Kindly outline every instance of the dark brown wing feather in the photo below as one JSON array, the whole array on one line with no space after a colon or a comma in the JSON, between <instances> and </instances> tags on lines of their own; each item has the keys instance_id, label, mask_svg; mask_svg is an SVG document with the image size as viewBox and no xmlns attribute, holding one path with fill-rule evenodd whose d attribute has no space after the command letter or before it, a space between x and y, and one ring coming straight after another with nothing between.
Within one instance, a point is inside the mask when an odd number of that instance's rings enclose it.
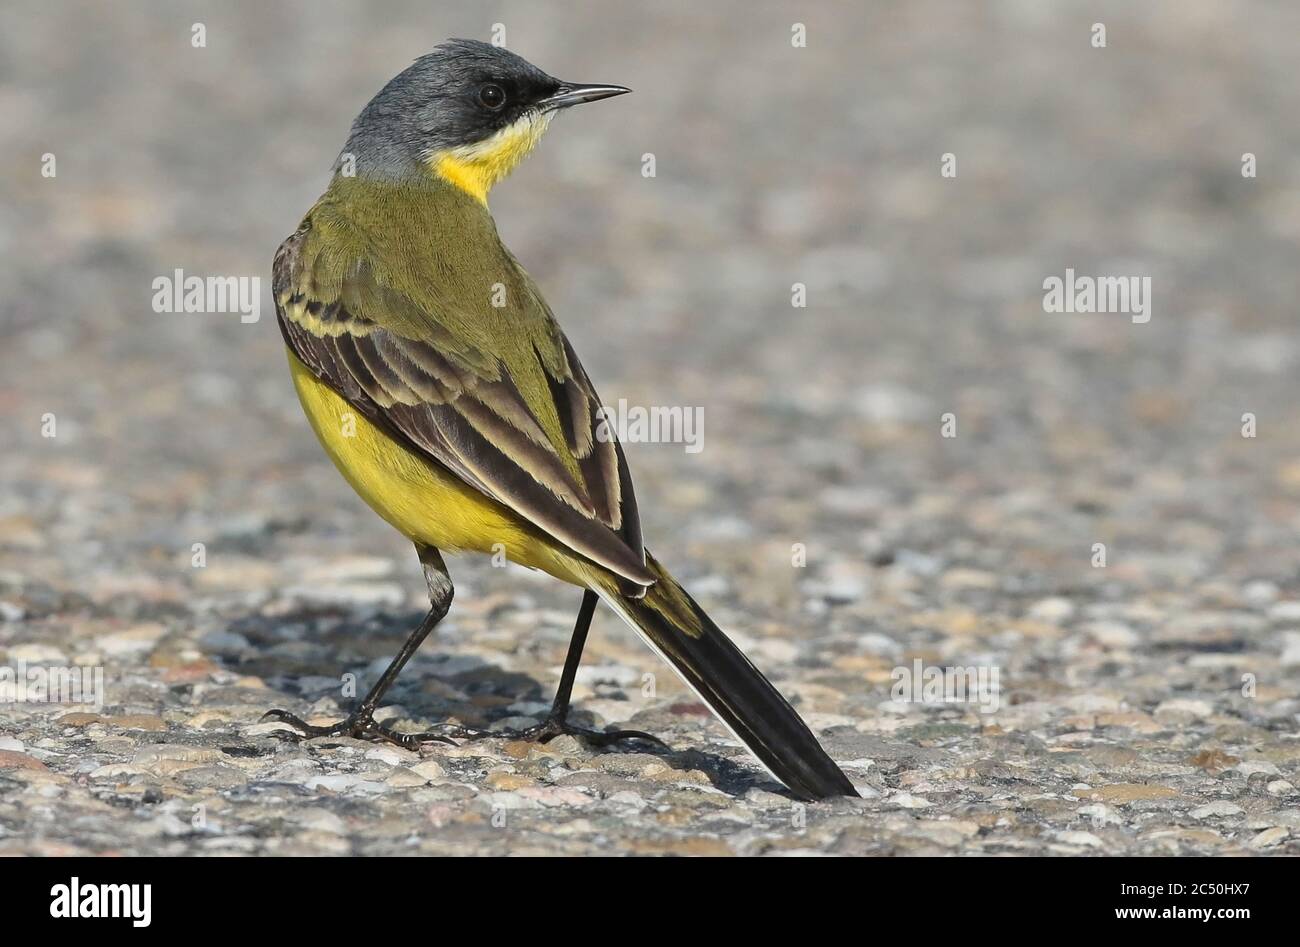
<instances>
[{"instance_id":1,"label":"dark brown wing feather","mask_svg":"<svg viewBox=\"0 0 1300 947\"><path fill-rule=\"evenodd\" d=\"M413 338L385 326L379 306L403 307L408 323L412 301L379 284L366 265L351 267L337 294L325 293L311 271L315 262L310 219L276 253L272 285L281 330L287 345L309 370L391 437L517 513L570 549L624 578L624 591L637 596L656 580L646 565L635 498L623 451L611 435L599 436L599 399L566 338L554 327L563 356L548 359L537 353L563 434L558 444L516 386L509 367L456 337L430 316L422 338ZM370 318L353 310L364 307Z\"/></svg>"}]
</instances>

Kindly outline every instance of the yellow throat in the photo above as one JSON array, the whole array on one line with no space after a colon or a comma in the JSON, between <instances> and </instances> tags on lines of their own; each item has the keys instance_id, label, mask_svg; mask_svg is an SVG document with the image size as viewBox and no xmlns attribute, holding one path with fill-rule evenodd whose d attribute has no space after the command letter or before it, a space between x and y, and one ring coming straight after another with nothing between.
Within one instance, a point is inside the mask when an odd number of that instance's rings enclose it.
<instances>
[{"instance_id":1,"label":"yellow throat","mask_svg":"<svg viewBox=\"0 0 1300 947\"><path fill-rule=\"evenodd\" d=\"M435 173L485 204L489 190L499 181L508 175L534 148L546 130L553 116L551 112L538 113L530 111L510 125L506 126L489 137L473 144L435 152L426 160Z\"/></svg>"}]
</instances>

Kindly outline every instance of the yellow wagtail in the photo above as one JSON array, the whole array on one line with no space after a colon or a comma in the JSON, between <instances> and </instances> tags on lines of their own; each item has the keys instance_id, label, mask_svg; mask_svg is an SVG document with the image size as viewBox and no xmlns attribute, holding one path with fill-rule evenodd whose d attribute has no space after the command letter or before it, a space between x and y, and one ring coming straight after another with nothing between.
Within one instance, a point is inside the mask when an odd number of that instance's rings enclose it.
<instances>
[{"instance_id":1,"label":"yellow wagtail","mask_svg":"<svg viewBox=\"0 0 1300 947\"><path fill-rule=\"evenodd\" d=\"M443 735L398 733L372 720L379 699L452 602L453 586L439 550L488 552L503 549L509 559L585 589L554 707L546 722L523 735L544 741L560 733L578 733L597 743L650 736L639 731L589 732L570 726L566 716L574 677L597 599L613 607L792 792L808 800L857 793L794 710L643 546L636 501L622 448L600 426L598 395L536 285L500 240L486 203L487 193L533 149L559 109L629 92L621 86L562 83L503 48L454 39L421 58L386 85L356 118L329 187L274 257L273 292L294 383L304 411L329 456L358 495L416 546L433 606L391 665L349 718L333 727L315 727L284 711L269 712L307 735L339 735L393 740L408 746Z\"/></svg>"}]
</instances>

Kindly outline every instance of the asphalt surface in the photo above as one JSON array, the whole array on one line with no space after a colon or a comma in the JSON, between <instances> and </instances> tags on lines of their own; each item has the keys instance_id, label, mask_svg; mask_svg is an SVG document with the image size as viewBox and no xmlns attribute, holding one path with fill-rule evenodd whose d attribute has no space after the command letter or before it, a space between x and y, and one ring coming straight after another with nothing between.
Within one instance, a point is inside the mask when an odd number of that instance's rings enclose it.
<instances>
[{"instance_id":1,"label":"asphalt surface","mask_svg":"<svg viewBox=\"0 0 1300 947\"><path fill-rule=\"evenodd\" d=\"M0 705L0 853L246 854L513 853L1300 854L1300 386L1295 255L1300 228L1300 7L1267 2L807 4L457 4L55 3L0 10L0 541L0 668L102 667L103 707L28 701ZM318 448L292 393L269 296L270 257L320 192L353 115L388 78L446 36L488 37L503 22L509 46L557 76L632 86L636 93L566 114L491 203L504 239L538 281L607 402L702 410L702 450L664 442L629 445L647 542L799 708L864 797L798 806L609 612L598 614L575 696L582 723L649 729L672 751L598 750L566 736L543 748L504 738L410 752L343 739L292 743L259 716L277 706L327 722L345 714L344 675L372 682L421 613L425 591L411 548L354 497ZM387 713L398 726L524 727L550 702L580 594L540 575L454 558L455 609L393 688ZM155 312L153 281L175 272L261 278L261 314ZM1151 278L1149 322L1121 313L1045 312L1043 281L1078 274ZM998 674L997 701L907 702L893 694L896 675L915 662ZM1092 47L1093 22L1105 22L1107 47ZM806 24L807 47L790 45L794 22Z\"/></svg>"}]
</instances>

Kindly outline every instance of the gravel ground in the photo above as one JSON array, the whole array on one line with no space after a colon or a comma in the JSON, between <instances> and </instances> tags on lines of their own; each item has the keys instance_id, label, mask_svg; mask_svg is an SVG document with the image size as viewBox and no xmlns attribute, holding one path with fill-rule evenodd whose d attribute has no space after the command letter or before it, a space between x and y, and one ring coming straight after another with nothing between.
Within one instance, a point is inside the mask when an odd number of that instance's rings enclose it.
<instances>
[{"instance_id":1,"label":"gravel ground","mask_svg":"<svg viewBox=\"0 0 1300 947\"><path fill-rule=\"evenodd\" d=\"M0 127L4 136L0 240L0 667L102 666L105 705L0 704L0 854L783 853L878 854L1300 854L1300 356L1295 329L1300 198L1300 6L1278 2L767 4L432 5L49 3L0 10ZM607 611L598 615L574 697L586 724L635 726L662 735L673 752L598 751L566 736L543 748L503 738L412 752L348 740L290 741L258 717L275 705L327 722L345 713L341 675L372 681L422 612L424 587L411 549L352 495L316 446L289 386L267 286L271 254L320 191L352 115L389 76L446 35L487 36L501 21L510 46L559 76L629 84L637 94L566 116L492 203L505 239L538 279L607 401L703 408L705 446L630 445L648 543L796 704L861 790L863 799L798 806ZM544 711L557 680L579 594L544 577L477 559L451 559L456 605L392 690L385 712L400 725L520 726ZM262 276L262 318L153 312L151 280L179 268L190 274ZM1151 276L1152 317L1043 312L1042 281L1069 266L1081 274ZM893 700L893 670L916 662L999 672L998 705ZM791 48L793 21L807 24L808 48ZM1093 21L1107 24L1107 48L1089 45ZM191 23L205 23L207 48L191 47ZM792 283L807 285L807 308L791 307ZM1258 177L1241 176L1242 153L1257 155ZM939 174L943 152L957 156L956 178Z\"/></svg>"}]
</instances>

